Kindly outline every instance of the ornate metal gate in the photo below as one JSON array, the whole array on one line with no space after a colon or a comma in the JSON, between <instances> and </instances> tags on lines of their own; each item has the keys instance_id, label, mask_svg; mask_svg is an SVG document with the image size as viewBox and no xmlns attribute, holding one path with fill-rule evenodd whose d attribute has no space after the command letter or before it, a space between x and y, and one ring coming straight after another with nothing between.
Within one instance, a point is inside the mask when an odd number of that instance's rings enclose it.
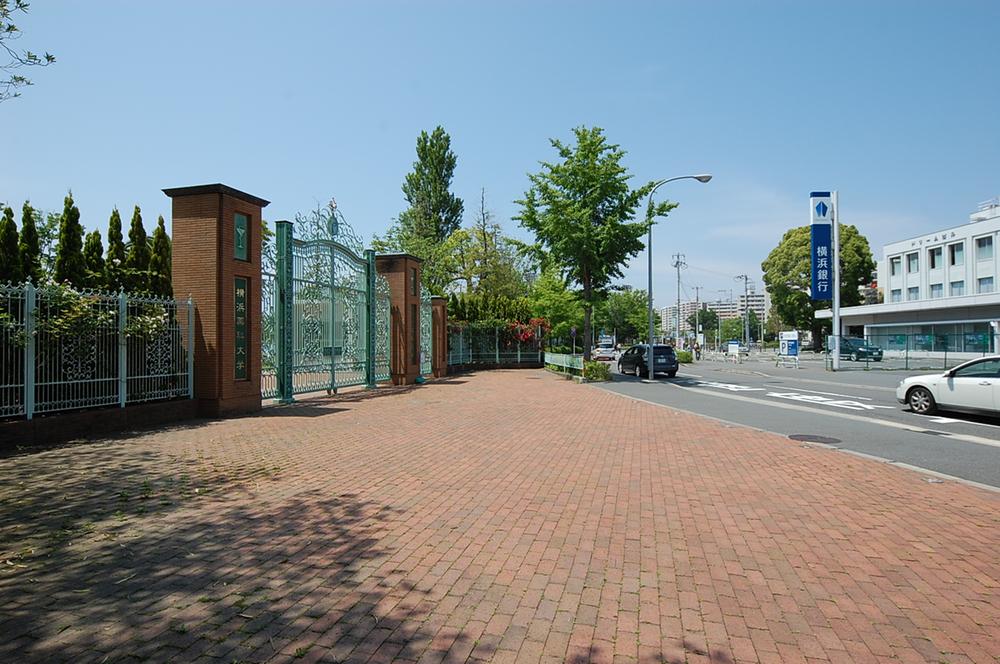
<instances>
[{"instance_id":1,"label":"ornate metal gate","mask_svg":"<svg viewBox=\"0 0 1000 664\"><path fill-rule=\"evenodd\" d=\"M430 295L422 289L421 295L420 318L420 376L427 376L431 374L432 370L433 335L432 308Z\"/></svg>"},{"instance_id":2,"label":"ornate metal gate","mask_svg":"<svg viewBox=\"0 0 1000 664\"><path fill-rule=\"evenodd\" d=\"M364 250L358 237L332 204L296 218L297 239L290 222L277 222L276 243L266 243L262 271L263 287L262 308L262 397L290 401L293 394L324 390L334 393L338 388L355 385L374 386L377 382L389 379L389 289L385 279L375 272L374 252Z\"/></svg>"}]
</instances>

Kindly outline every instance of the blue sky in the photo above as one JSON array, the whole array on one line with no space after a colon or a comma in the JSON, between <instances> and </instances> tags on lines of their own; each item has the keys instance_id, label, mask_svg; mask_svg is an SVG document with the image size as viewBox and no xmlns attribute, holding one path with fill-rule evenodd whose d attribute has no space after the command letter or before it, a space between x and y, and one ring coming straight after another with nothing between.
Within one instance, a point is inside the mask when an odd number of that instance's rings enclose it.
<instances>
[{"instance_id":1,"label":"blue sky","mask_svg":"<svg viewBox=\"0 0 1000 664\"><path fill-rule=\"evenodd\" d=\"M161 188L221 181L272 201L267 219L289 218L333 196L362 237L384 232L405 204L399 187L414 158L416 134L440 124L451 134L458 161L454 190L465 199L469 224L484 186L489 206L511 234L524 235L510 219L538 161L553 158L549 137L568 138L574 125L598 125L628 152L627 163L637 182L690 173L712 172L712 183L676 182L659 192L682 205L654 230L654 291L658 306L673 303L677 288L669 256L683 252L690 267L682 275L685 292L715 298L719 289L742 288L731 276L748 272L762 289L759 264L788 227L807 223L807 193L817 189L839 189L844 222L858 224L877 252L885 242L965 222L977 202L1000 195L1000 49L996 39L1000 2L389 2L35 2L22 20L22 47L55 53L57 65L30 73L36 83L19 99L0 104L5 136L0 158L0 200L56 210L71 187L87 227L104 229L113 205L127 214L138 202L150 231L158 213L169 219L169 203ZM645 252L626 269L624 283L646 287Z\"/></svg>"}]
</instances>

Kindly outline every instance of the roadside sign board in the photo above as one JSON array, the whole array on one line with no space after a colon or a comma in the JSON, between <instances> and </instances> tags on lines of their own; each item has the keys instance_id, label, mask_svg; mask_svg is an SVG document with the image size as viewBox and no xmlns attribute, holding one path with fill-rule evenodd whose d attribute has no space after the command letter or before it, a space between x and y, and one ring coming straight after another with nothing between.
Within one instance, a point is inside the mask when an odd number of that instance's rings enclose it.
<instances>
[{"instance_id":1,"label":"roadside sign board","mask_svg":"<svg viewBox=\"0 0 1000 664\"><path fill-rule=\"evenodd\" d=\"M816 300L832 300L834 284L833 254L832 245L832 201L830 192L811 192L810 197L811 233L811 299Z\"/></svg>"},{"instance_id":2,"label":"roadside sign board","mask_svg":"<svg viewBox=\"0 0 1000 664\"><path fill-rule=\"evenodd\" d=\"M781 331L779 337L779 356L797 357L799 353L798 348L799 340L797 331Z\"/></svg>"},{"instance_id":3,"label":"roadside sign board","mask_svg":"<svg viewBox=\"0 0 1000 664\"><path fill-rule=\"evenodd\" d=\"M729 341L728 346L727 353L731 355L739 355L740 341Z\"/></svg>"}]
</instances>

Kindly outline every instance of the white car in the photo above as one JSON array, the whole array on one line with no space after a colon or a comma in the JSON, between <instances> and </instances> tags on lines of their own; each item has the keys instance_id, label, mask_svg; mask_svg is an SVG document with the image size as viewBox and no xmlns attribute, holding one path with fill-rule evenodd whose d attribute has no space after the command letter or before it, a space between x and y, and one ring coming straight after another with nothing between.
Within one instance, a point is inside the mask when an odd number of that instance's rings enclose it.
<instances>
[{"instance_id":1,"label":"white car","mask_svg":"<svg viewBox=\"0 0 1000 664\"><path fill-rule=\"evenodd\" d=\"M609 345L599 345L592 351L592 360L600 360L613 361L615 358L615 350L613 346Z\"/></svg>"},{"instance_id":2,"label":"white car","mask_svg":"<svg viewBox=\"0 0 1000 664\"><path fill-rule=\"evenodd\" d=\"M942 373L925 374L902 379L896 390L897 401L909 405L912 411L919 414L930 414L939 409L995 414L1000 410L1000 356L989 356L970 361Z\"/></svg>"}]
</instances>

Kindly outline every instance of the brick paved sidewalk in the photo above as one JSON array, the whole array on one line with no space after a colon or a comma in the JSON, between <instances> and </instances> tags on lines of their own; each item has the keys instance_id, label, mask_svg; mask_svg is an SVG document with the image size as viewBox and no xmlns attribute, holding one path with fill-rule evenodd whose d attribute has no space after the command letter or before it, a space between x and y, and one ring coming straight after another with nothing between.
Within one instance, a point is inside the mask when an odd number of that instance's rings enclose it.
<instances>
[{"instance_id":1,"label":"brick paved sidewalk","mask_svg":"<svg viewBox=\"0 0 1000 664\"><path fill-rule=\"evenodd\" d=\"M591 387L567 383L541 371L501 371L462 376L407 390L382 390L268 410L259 417L212 422L0 459L0 662L94 661L497 662L995 662L1000 649L1000 496L954 483L929 483L917 473L626 399Z\"/></svg>"}]
</instances>

